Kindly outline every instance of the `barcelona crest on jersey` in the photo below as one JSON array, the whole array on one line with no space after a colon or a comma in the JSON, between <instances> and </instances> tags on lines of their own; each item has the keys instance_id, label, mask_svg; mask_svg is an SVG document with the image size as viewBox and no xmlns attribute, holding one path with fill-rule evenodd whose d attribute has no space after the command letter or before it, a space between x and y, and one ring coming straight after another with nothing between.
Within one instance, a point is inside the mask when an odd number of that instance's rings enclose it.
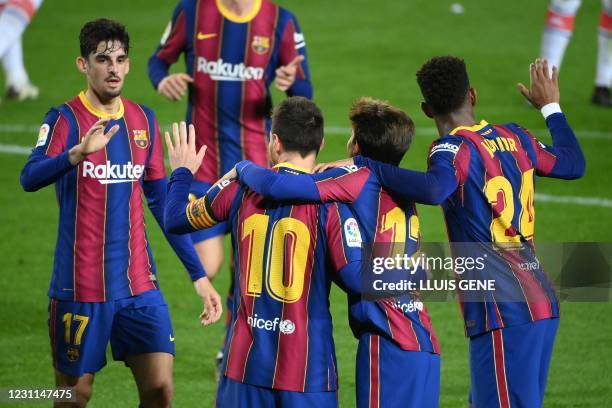
<instances>
[{"instance_id":1,"label":"barcelona crest on jersey","mask_svg":"<svg viewBox=\"0 0 612 408\"><path fill-rule=\"evenodd\" d=\"M263 54L267 53L270 47L270 39L269 37L261 36L254 36L252 42L252 48L255 53L259 54Z\"/></svg>"},{"instance_id":2,"label":"barcelona crest on jersey","mask_svg":"<svg viewBox=\"0 0 612 408\"><path fill-rule=\"evenodd\" d=\"M134 140L135 144L139 147L142 148L147 148L148 146L148 142L147 131L145 130L133 130Z\"/></svg>"}]
</instances>

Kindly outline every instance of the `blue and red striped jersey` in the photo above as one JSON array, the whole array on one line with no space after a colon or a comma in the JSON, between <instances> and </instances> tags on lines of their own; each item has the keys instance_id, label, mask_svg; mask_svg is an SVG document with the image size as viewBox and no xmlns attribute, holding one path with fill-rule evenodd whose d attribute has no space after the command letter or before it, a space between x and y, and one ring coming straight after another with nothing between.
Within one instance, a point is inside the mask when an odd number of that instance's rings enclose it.
<instances>
[{"instance_id":1,"label":"blue and red striped jersey","mask_svg":"<svg viewBox=\"0 0 612 408\"><path fill-rule=\"evenodd\" d=\"M206 228L224 220L230 222L234 256L234 306L226 344L223 373L230 378L245 383L274 389L303 392L333 391L338 387L335 350L332 334L332 321L329 309L330 283L348 273L359 275L361 248L361 235L356 221L347 207L333 204L284 204L267 199L237 182L228 180L213 186L204 197L175 207L171 203L166 206L166 227L175 232L187 232L173 225L190 225L190 230ZM178 194L186 200L186 191L177 190L181 176L192 178L187 169L177 169L171 177L168 200L174 200ZM285 163L276 167L279 173L293 175L302 174L302 170ZM188 189L189 179L183 181Z\"/></svg>"},{"instance_id":2,"label":"blue and red striped jersey","mask_svg":"<svg viewBox=\"0 0 612 408\"><path fill-rule=\"evenodd\" d=\"M553 317L559 317L559 305L555 290L541 267L529 270L522 268L521 264L538 264L533 247L535 218L534 193L536 174L543 176L549 175L555 166L556 157L553 149L541 143L525 130L516 125L491 125L483 120L478 126L457 128L431 145L429 153L429 166L441 166L454 170L457 181L457 189L442 203L449 240L457 243L478 242L491 243L495 249L494 253L502 262L490 258L487 262L487 268L494 268L496 272L487 274L497 279L496 292L487 294L488 302L462 301L461 308L464 316L466 333L470 336L495 329ZM523 299L517 299L516 294L521 294Z\"/></svg>"},{"instance_id":3,"label":"blue and red striped jersey","mask_svg":"<svg viewBox=\"0 0 612 408\"><path fill-rule=\"evenodd\" d=\"M472 271L471 277L495 281L495 291L476 292L464 291L459 292L466 334L472 336L491 330L559 316L559 304L553 287L536 257L533 242L535 219L534 197L535 175L573 180L583 176L586 163L577 138L558 105L550 104L544 116L553 141L552 146L541 142L517 124L491 125L483 120L479 125L457 128L432 143L430 148L427 173L400 168L359 156L355 158L355 164L368 166L377 176L384 187L405 199L427 204L441 204L444 214L453 256L478 256L489 255L481 272Z\"/></svg>"},{"instance_id":4,"label":"blue and red striped jersey","mask_svg":"<svg viewBox=\"0 0 612 408\"><path fill-rule=\"evenodd\" d=\"M166 176L161 141L155 117L150 109L122 97L119 113L112 115L96 110L82 91L77 97L47 113L40 131L38 141L22 173L22 184L41 183L30 190L34 190L55 181L55 189L60 212L58 233L52 278L48 294L52 298L85 302L100 302L127 297L157 288L155 268L145 230L143 199L143 188L160 185L165 191L157 200L165 201ZM107 129L117 124L121 128L104 149L89 155L75 167L67 161L69 149L81 142L87 131L101 117L112 117ZM56 175L57 179L31 181L42 176L31 174L33 166L45 162L53 162L55 158L65 160L68 166ZM205 276L192 247L184 261L192 263L187 267ZM150 209L160 204L151 202L152 194L147 194ZM184 241L183 237L175 237L177 242Z\"/></svg>"},{"instance_id":5,"label":"blue and red striped jersey","mask_svg":"<svg viewBox=\"0 0 612 408\"><path fill-rule=\"evenodd\" d=\"M175 10L173 16L160 45L149 61L149 75L155 88L168 73L169 66L175 63L181 54L185 55L186 72L195 80L190 84L187 121L196 125L197 147L208 145L207 158L195 177L199 181L213 183L234 166L239 160L248 159L262 165L267 165L267 138L270 125L269 116L272 104L269 88L275 77L276 69L291 62L298 55L307 56L304 38L296 18L287 10L267 0L254 0L251 14L240 18L226 8L220 0L181 0ZM289 96L313 97L307 58L298 67L294 84L286 91Z\"/></svg>"},{"instance_id":6,"label":"blue and red striped jersey","mask_svg":"<svg viewBox=\"0 0 612 408\"><path fill-rule=\"evenodd\" d=\"M374 251L373 256L393 256L389 251L411 256L418 251L421 239L418 215L413 202L402 200L391 194L382 187L375 174L365 167L349 166L330 170L319 174L302 176L297 179L273 174L269 171L246 162L236 165L240 181L261 193L274 199L296 199L321 202L339 202L348 203L356 217L363 233L364 241L372 246ZM358 338L364 333L375 333L389 338L404 350L439 353L439 344L431 323L426 307L416 294L408 294L376 300L367 300L363 297L350 294L349 299L350 306L349 321L354 334ZM363 286L362 277L356 277L357 280L350 285Z\"/></svg>"}]
</instances>

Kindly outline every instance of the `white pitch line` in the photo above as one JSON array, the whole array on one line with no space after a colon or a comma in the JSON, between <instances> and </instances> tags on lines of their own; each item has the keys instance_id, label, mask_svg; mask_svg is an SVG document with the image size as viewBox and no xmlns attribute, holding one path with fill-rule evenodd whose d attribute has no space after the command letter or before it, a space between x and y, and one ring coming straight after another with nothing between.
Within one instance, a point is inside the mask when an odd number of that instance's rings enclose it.
<instances>
[{"instance_id":1,"label":"white pitch line","mask_svg":"<svg viewBox=\"0 0 612 408\"><path fill-rule=\"evenodd\" d=\"M567 196L560 196L540 193L536 193L535 197L536 201L556 203L563 204L574 204L584 206L594 206L599 207L612 208L612 201L611 199L595 197Z\"/></svg>"},{"instance_id":2,"label":"white pitch line","mask_svg":"<svg viewBox=\"0 0 612 408\"><path fill-rule=\"evenodd\" d=\"M27 147L23 146L15 145L0 144L0 153L14 154L23 155L28 155L32 152L32 147Z\"/></svg>"},{"instance_id":3,"label":"white pitch line","mask_svg":"<svg viewBox=\"0 0 612 408\"><path fill-rule=\"evenodd\" d=\"M0 133L27 134L37 135L40 128L40 126L29 124L0 124ZM574 130L579 139L594 139L607 140L612 139L612 132L601 131L597 130ZM329 126L325 128L325 133L329 135L344 135L349 136L352 128L344 126ZM430 127L416 127L416 133L417 137L421 135L424 136L434 136L438 134L436 128ZM535 129L530 131L535 135L545 135L549 134L548 129ZM170 128L169 124L161 129Z\"/></svg>"}]
</instances>

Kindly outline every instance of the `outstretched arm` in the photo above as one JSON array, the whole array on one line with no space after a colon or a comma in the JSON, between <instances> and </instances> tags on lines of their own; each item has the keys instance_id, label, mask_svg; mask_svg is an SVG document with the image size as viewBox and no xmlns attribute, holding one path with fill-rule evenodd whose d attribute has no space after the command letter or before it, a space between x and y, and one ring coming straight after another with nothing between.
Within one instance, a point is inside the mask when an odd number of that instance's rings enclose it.
<instances>
[{"instance_id":1,"label":"outstretched arm","mask_svg":"<svg viewBox=\"0 0 612 408\"><path fill-rule=\"evenodd\" d=\"M241 161L236 166L236 170L239 180L257 193L269 198L280 201L285 200L299 200L317 202L321 200L316 184L312 176L305 174L301 175L287 174L281 174L259 166L249 161Z\"/></svg>"},{"instance_id":2,"label":"outstretched arm","mask_svg":"<svg viewBox=\"0 0 612 408\"><path fill-rule=\"evenodd\" d=\"M548 146L536 140L532 135L515 125L513 130L520 134L526 134L530 138L536 152L536 167L538 175L543 176L566 179L575 179L584 176L586 164L584 156L578 141L559 105L560 95L558 80L558 68L553 65L552 76L549 76L549 67L547 61L537 59L530 67L530 89L521 83L518 86L521 93L532 105L541 110L553 140L553 146Z\"/></svg>"},{"instance_id":3,"label":"outstretched arm","mask_svg":"<svg viewBox=\"0 0 612 408\"><path fill-rule=\"evenodd\" d=\"M455 171L451 166L437 161L430 163L429 169L425 172L423 172L400 168L390 164L380 162L364 157L358 156L354 158L356 166L366 166L375 173L383 187L407 201L414 201L418 203L432 205L438 205L451 195L457 187L458 183Z\"/></svg>"}]
</instances>

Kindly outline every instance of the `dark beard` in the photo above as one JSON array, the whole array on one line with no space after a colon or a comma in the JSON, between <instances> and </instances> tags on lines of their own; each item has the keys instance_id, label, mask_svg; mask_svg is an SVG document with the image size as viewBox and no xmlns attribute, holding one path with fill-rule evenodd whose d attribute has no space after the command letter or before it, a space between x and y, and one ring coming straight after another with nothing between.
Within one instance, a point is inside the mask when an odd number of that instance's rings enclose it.
<instances>
[{"instance_id":1,"label":"dark beard","mask_svg":"<svg viewBox=\"0 0 612 408\"><path fill-rule=\"evenodd\" d=\"M120 89L116 91L104 91L102 97L103 98L108 100L114 98L115 98L121 95L122 89Z\"/></svg>"}]
</instances>

